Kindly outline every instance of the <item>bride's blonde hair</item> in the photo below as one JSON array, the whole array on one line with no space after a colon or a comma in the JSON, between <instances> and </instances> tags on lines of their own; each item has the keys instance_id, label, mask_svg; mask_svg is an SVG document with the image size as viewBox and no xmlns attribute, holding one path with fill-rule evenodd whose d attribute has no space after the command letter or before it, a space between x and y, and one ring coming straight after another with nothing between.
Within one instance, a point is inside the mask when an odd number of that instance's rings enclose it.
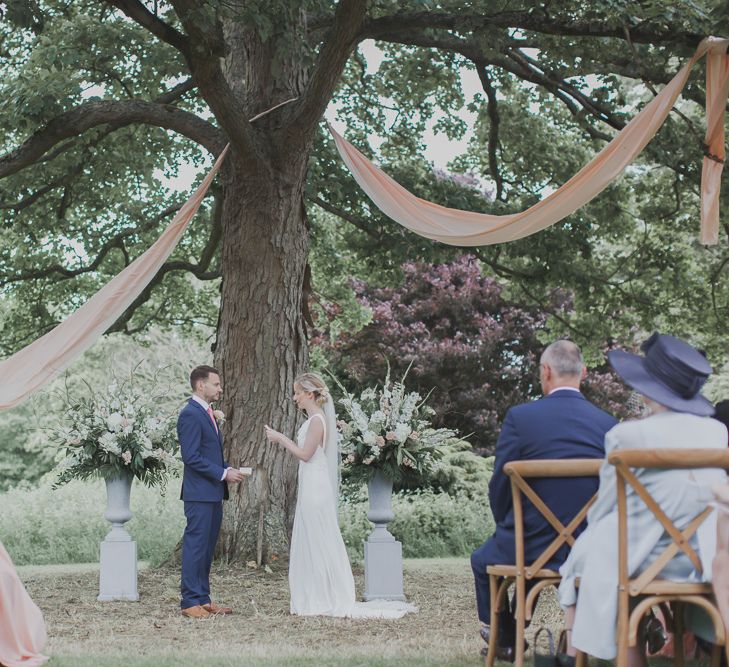
<instances>
[{"instance_id":1,"label":"bride's blonde hair","mask_svg":"<svg viewBox=\"0 0 729 667\"><path fill-rule=\"evenodd\" d=\"M317 374L308 372L301 375L295 379L294 384L299 386L303 391L313 393L316 404L321 407L325 404L330 395L327 386L321 377Z\"/></svg>"}]
</instances>

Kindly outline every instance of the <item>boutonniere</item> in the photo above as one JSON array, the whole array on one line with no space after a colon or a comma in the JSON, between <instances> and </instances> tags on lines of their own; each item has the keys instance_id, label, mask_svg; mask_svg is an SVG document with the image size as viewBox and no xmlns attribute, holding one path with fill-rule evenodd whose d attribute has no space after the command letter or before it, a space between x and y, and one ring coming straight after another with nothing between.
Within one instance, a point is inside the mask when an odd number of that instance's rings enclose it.
<instances>
[{"instance_id":1,"label":"boutonniere","mask_svg":"<svg viewBox=\"0 0 729 667\"><path fill-rule=\"evenodd\" d=\"M225 423L226 419L224 412L220 410L213 410L213 415L216 421L219 425L221 425Z\"/></svg>"}]
</instances>

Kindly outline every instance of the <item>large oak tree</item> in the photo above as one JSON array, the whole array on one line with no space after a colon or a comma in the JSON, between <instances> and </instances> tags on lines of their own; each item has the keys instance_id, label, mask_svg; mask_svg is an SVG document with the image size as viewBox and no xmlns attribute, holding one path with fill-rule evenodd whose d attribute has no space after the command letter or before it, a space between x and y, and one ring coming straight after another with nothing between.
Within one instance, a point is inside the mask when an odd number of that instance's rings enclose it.
<instances>
[{"instance_id":1,"label":"large oak tree","mask_svg":"<svg viewBox=\"0 0 729 667\"><path fill-rule=\"evenodd\" d=\"M622 92L625 77L657 86L671 77L678 59L689 55L703 36L727 18L711 11L719 2L531 2L380 0L245 0L5 0L0 34L2 155L0 205L5 231L0 247L0 279L5 295L2 346L9 353L43 333L149 245L176 207L161 175L174 176L181 163L201 164L230 142L231 150L207 208L208 223L195 222L179 249L113 329L134 333L160 321L190 328L212 315L218 319L214 358L225 378L226 446L229 459L259 466L255 480L236 489L226 512L225 549L230 557L278 549L292 522L295 496L295 463L281 451L264 445L261 425L268 421L292 432L297 416L290 398L293 377L306 368L311 282L307 209L334 215L374 247L401 242L420 257L434 247L401 231L381 233L382 223L344 178L320 127L323 114L333 99L352 124L352 137L364 143L369 132L387 130L382 95L392 95L405 121L395 124L381 155L393 161L421 152L420 137L427 121L442 115L442 130L458 136L458 68L475 69L483 87L477 146L463 158L463 168L476 170L494 186L491 199L434 189L441 201L504 213L528 204L574 169L624 125L630 113ZM537 301L559 282L553 267L561 251L578 260L559 264L576 287L592 288L596 302L607 304L617 291L640 303L629 281L662 272L677 254L661 249L662 235L647 242L641 267L622 280L610 266L589 280L588 261L599 248L614 247L641 226L627 212L615 209L616 189L592 210L603 226L578 213L557 229L507 248L482 249L479 256L497 275L510 278ZM693 205L700 137L689 113L669 124L654 155L667 177L657 185L675 194L676 212ZM377 77L368 72L357 45L375 39L388 56ZM682 237L683 264L676 281L691 274L695 248ZM434 178L415 171L404 179L433 192ZM296 100L253 123L246 120L292 97ZM693 82L686 95L700 105L703 99L702 84ZM720 272L726 261L716 252L708 258ZM527 156L507 149L530 146Z\"/></svg>"}]
</instances>

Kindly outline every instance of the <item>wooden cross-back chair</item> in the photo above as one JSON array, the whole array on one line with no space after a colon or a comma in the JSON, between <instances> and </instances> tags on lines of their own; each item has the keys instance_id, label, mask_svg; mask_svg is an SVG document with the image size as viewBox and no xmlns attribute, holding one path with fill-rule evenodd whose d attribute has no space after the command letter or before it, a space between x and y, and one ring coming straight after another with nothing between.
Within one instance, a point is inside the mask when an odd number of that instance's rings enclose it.
<instances>
[{"instance_id":1,"label":"wooden cross-back chair","mask_svg":"<svg viewBox=\"0 0 729 667\"><path fill-rule=\"evenodd\" d=\"M670 605L674 638L675 663L683 666L683 611L686 604L698 605L706 611L713 623L715 635L715 649L712 655L712 665L719 665L722 647L726 644L726 630L714 600L711 583L677 582L660 579L660 572L673 557L682 552L688 557L698 573L702 573L702 565L698 555L689 542L713 508L707 507L691 520L683 529L679 529L661 508L631 469L681 469L722 468L729 471L729 450L707 449L626 449L613 451L608 458L609 463L615 466L618 513L618 608L617 631L618 650L617 667L626 667L628 663L628 648L637 645L639 624L642 617L654 605ZM632 578L628 574L628 533L627 486L635 491L672 539L665 551L641 573ZM585 656L580 655L577 664L585 664ZM631 613L631 598L637 599Z\"/></svg>"},{"instance_id":2,"label":"wooden cross-back chair","mask_svg":"<svg viewBox=\"0 0 729 667\"><path fill-rule=\"evenodd\" d=\"M515 666L520 667L524 664L524 639L526 620L530 620L539 593L546 587L559 585L560 579L559 572L544 567L558 550L565 544L572 546L575 540L574 533L583 521L596 498L596 494L581 508L566 526L562 523L533 489L528 480L539 478L559 478L598 477L603 459L556 459L544 460L511 461L505 465L504 472L510 477L515 529L515 565L494 565L486 567L490 582L491 617L490 621L491 635L486 660L487 667L492 667L494 663L498 636L498 612L506 602L510 584L515 583L515 613L516 631ZM524 530L522 496L527 498L554 529L557 535L546 549L531 563L525 563ZM528 580L535 582L527 596L526 589Z\"/></svg>"}]
</instances>

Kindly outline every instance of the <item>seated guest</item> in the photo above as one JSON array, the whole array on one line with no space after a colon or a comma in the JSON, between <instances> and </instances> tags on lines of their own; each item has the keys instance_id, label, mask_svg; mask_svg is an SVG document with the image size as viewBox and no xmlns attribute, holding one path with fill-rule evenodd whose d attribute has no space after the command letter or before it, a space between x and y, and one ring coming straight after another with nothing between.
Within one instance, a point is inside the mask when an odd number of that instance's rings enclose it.
<instances>
[{"instance_id":1,"label":"seated guest","mask_svg":"<svg viewBox=\"0 0 729 667\"><path fill-rule=\"evenodd\" d=\"M727 428L711 417L714 407L698 392L712 371L708 362L695 348L672 336L653 334L643 345L644 357L621 351L610 351L607 359L623 381L642 395L649 416L619 424L605 436L606 455L615 449L656 448L726 448ZM606 462L601 469L598 498L588 514L588 527L576 541L560 572L562 579L558 596L565 612L570 656L576 648L600 659L614 659L617 652L616 640L618 568L617 511L615 468ZM707 506L706 488L726 478L723 470L650 470L633 471L671 521L681 530ZM646 568L672 541L652 511L637 496L633 488L627 486L627 501L630 512L628 524L628 570L631 577ZM710 515L691 541L700 556L705 576L709 576L714 550L715 515ZM662 569L660 577L677 581L687 580L696 574L693 565L682 551ZM643 651L636 646L630 653L630 665L645 665ZM578 592L575 586L576 577L581 578Z\"/></svg>"},{"instance_id":2,"label":"seated guest","mask_svg":"<svg viewBox=\"0 0 729 667\"><path fill-rule=\"evenodd\" d=\"M40 654L46 642L46 630L41 612L31 599L20 580L9 556L0 542L0 665L7 667L36 667L45 663L49 658Z\"/></svg>"},{"instance_id":3,"label":"seated guest","mask_svg":"<svg viewBox=\"0 0 729 667\"><path fill-rule=\"evenodd\" d=\"M714 418L722 423L729 429L729 400L725 399L720 401L716 403L714 407L715 409ZM729 438L728 436L727 444L729 445Z\"/></svg>"},{"instance_id":4,"label":"seated guest","mask_svg":"<svg viewBox=\"0 0 729 667\"><path fill-rule=\"evenodd\" d=\"M504 466L511 461L540 459L604 458L604 434L616 424L615 419L586 400L579 389L586 372L580 349L572 342L559 340L546 347L540 361L540 380L544 398L511 408L506 414L496 446L494 469L489 488L489 499L496 526L494 535L472 554L471 561L475 579L478 616L483 625L481 634L487 644L493 639L490 635L490 602L487 566L498 564L515 564L514 516L509 478L504 472ZM532 487L564 525L568 524L597 490L598 478L552 478L533 480ZM535 560L556 537L556 532L532 504L525 498L523 504L525 555L527 562ZM500 612L497 658L510 660L514 658L515 624L513 610ZM557 569L567 557L568 548L564 545L544 567Z\"/></svg>"}]
</instances>

